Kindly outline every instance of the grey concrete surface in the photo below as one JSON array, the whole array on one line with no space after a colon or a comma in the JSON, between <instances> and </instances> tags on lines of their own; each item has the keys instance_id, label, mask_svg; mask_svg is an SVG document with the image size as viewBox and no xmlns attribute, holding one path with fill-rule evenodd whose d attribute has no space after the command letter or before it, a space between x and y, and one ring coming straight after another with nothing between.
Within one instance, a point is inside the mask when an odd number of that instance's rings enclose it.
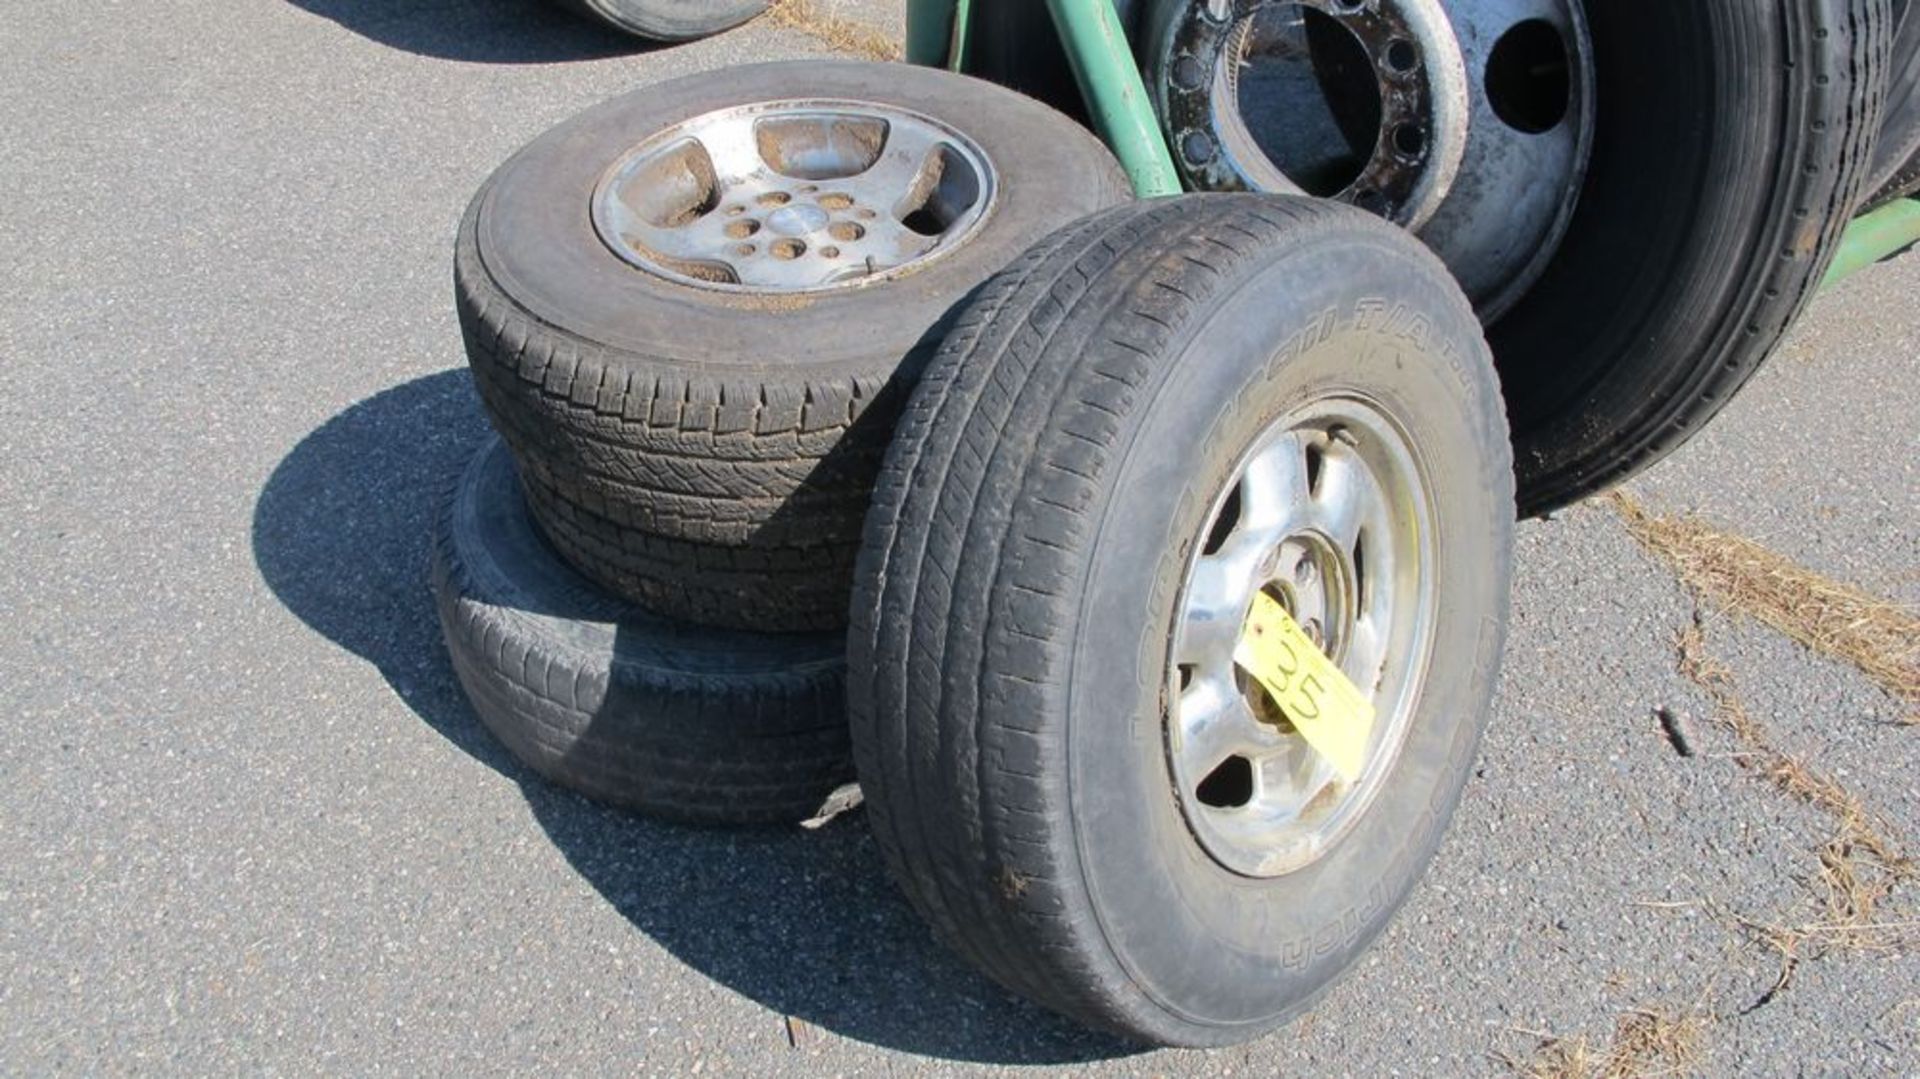
<instances>
[{"instance_id":1,"label":"grey concrete surface","mask_svg":"<svg viewBox=\"0 0 1920 1079\"><path fill-rule=\"evenodd\" d=\"M1093 1074L1497 1075L1547 1032L1607 1042L1620 1015L1659 1005L1703 1014L1701 1074L1915 1075L1920 1069L1920 959L1913 954L1811 956L1766 1004L1780 963L1715 911L1805 922L1824 820L1739 767L1701 692L1676 672L1672 635L1692 618L1692 600L1602 506L1523 527L1512 654L1484 760L1434 870L1379 948L1305 1020L1259 1043L1223 1053L1145 1053L1080 1031L999 991L932 944L890 886L858 814L816 833L730 834L671 829L597 807L539 782L487 739L453 686L424 589L426 515L452 469L481 434L452 314L448 251L466 197L494 164L546 126L611 93L691 71L819 51L809 38L761 24L686 47L646 50L527 0L115 0L83 5L0 1L0 364L0 1073L915 1074L1054 1067ZM1910 603L1920 600L1919 389L1920 257L1877 268L1820 300L1787 348L1706 436L1635 485L1650 505L1702 513L1824 573ZM1860 674L1729 615L1707 613L1708 644L1777 741L1845 782L1911 852L1920 849L1920 733ZM1653 715L1664 706L1690 725L1697 753L1677 755ZM844 0L835 13L898 28L886 0ZM1910 887L1885 916L1915 918Z\"/></svg>"}]
</instances>

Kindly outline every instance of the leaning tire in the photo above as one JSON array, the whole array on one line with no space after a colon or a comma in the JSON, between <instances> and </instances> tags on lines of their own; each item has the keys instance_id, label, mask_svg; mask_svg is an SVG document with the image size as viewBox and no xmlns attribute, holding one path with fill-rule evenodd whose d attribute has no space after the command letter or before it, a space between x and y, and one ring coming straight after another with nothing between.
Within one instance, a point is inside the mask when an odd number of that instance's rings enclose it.
<instances>
[{"instance_id":1,"label":"leaning tire","mask_svg":"<svg viewBox=\"0 0 1920 1079\"><path fill-rule=\"evenodd\" d=\"M1817 288L1866 183L1884 93L1890 33L1887 0L1615 0L1587 4L1598 80L1595 141L1584 190L1563 244L1541 279L1490 332L1514 431L1521 509L1530 515L1550 511L1623 481L1670 453L1703 427L1761 366Z\"/></svg>"},{"instance_id":2,"label":"leaning tire","mask_svg":"<svg viewBox=\"0 0 1920 1079\"><path fill-rule=\"evenodd\" d=\"M657 618L604 595L567 567L541 539L524 507L508 452L495 440L466 469L439 519L432 576L442 626L455 671L483 724L518 758L548 779L597 799L672 820L712 824L794 823L806 819L851 772L843 709L843 640L837 634L768 636L706 629Z\"/></svg>"},{"instance_id":3,"label":"leaning tire","mask_svg":"<svg viewBox=\"0 0 1920 1079\"><path fill-rule=\"evenodd\" d=\"M1876 207L1920 191L1920 12L1907 0L1896 0L1894 8L1899 29L1892 52L1893 66L1889 81L1888 98L1868 188L1873 193L1868 200L1869 207Z\"/></svg>"},{"instance_id":4,"label":"leaning tire","mask_svg":"<svg viewBox=\"0 0 1920 1079\"><path fill-rule=\"evenodd\" d=\"M561 6L630 34L662 42L688 41L720 32L751 19L766 9L769 0L554 0Z\"/></svg>"},{"instance_id":5,"label":"leaning tire","mask_svg":"<svg viewBox=\"0 0 1920 1079\"><path fill-rule=\"evenodd\" d=\"M856 760L876 836L899 883L944 940L1007 987L1086 1023L1147 1042L1214 1046L1252 1038L1308 1004L1381 933L1430 858L1471 767L1503 646L1513 522L1512 481L1497 383L1471 307L1439 263L1412 239L1357 210L1287 196L1201 195L1109 210L1046 240L975 298L914 396L879 482L857 579L848 686ZM1187 674L1192 568L1277 525L1272 498L1311 520L1356 459L1389 458L1403 448L1422 482L1403 515L1369 499L1366 563L1411 542L1423 557L1372 587L1424 599L1363 654L1389 654L1376 681L1384 731L1363 782L1373 794L1319 857L1286 872L1227 869L1240 855L1204 840L1183 772L1190 693L1220 686L1216 656ZM1244 478L1269 452L1268 432L1318 423L1323 405L1378 417L1346 450L1322 445L1321 484L1300 501ZM1214 547L1229 487L1247 508ZM1223 604L1210 624L1240 626Z\"/></svg>"},{"instance_id":6,"label":"leaning tire","mask_svg":"<svg viewBox=\"0 0 1920 1079\"><path fill-rule=\"evenodd\" d=\"M596 582L669 615L715 624L772 630L826 629L844 624L846 586L871 483L901 404L961 298L1056 225L1130 197L1119 167L1093 135L1042 105L966 76L900 65L809 61L733 68L654 86L595 108L541 137L500 168L473 200L456 245L456 284L469 359L487 410L519 459L540 521L565 556ZM739 206L726 228L762 228L751 272L777 274L839 252L832 229L933 229L951 211L954 236L936 233L933 252L880 278L796 292L743 288L691 275L746 273L706 263L643 268L644 253L618 254L590 213L631 192L601 178L650 137L681 153L675 126L783 101L842 103L848 116L881 112L944 134L911 188L877 218L865 203L820 211L829 233L807 233L800 260L766 261L783 239L757 200L731 201L710 162L681 219L699 229ZM786 188L756 198L800 200L785 223L806 225L837 191L832 153L872 152L872 176L897 165L886 150L905 121L868 140L852 121L793 151L797 179L769 171ZM677 159L632 181L634 198L682 196L697 170ZM918 197L930 223L904 211ZM964 189L968 174L992 183Z\"/></svg>"}]
</instances>

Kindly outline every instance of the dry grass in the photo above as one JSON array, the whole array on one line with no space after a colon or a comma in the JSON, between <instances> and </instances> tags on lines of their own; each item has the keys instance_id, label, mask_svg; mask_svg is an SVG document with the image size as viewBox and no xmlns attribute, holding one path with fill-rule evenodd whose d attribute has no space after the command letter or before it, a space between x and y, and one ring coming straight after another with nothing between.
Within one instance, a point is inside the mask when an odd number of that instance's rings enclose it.
<instances>
[{"instance_id":1,"label":"dry grass","mask_svg":"<svg viewBox=\"0 0 1920 1079\"><path fill-rule=\"evenodd\" d=\"M1823 813L1834 830L1817 851L1819 868L1809 882L1822 909L1820 918L1794 925L1728 913L1728 918L1781 954L1783 969L1762 1004L1786 988L1799 961L1831 952L1886 953L1913 948L1920 922L1885 918L1882 907L1900 884L1914 879L1916 867L1887 836L1885 828L1854 795L1834 779L1775 746L1764 726L1752 717L1738 693L1731 672L1706 652L1704 631L1697 614L1694 623L1677 634L1678 670L1705 692L1714 706L1714 719L1741 744L1735 760L1784 793Z\"/></svg>"},{"instance_id":2,"label":"dry grass","mask_svg":"<svg viewBox=\"0 0 1920 1079\"><path fill-rule=\"evenodd\" d=\"M1781 968L1773 985L1744 1011L1760 1008L1788 988L1800 961L1838 952L1884 953L1908 950L1920 942L1920 922L1889 915L1897 888L1916 877L1915 865L1896 847L1882 823L1839 781L1778 748L1741 699L1732 672L1708 653L1700 605L1690 625L1676 636L1678 670L1709 698L1715 723L1737 741L1736 762L1783 793L1818 811L1831 826L1806 885L1819 905L1819 914L1770 920L1748 917L1707 899L1642 906L1700 906L1778 954ZM1612 502L1634 538L1671 567L1697 600L1756 618L1811 648L1851 662L1899 698L1920 702L1920 620L1907 610L1813 574L1747 540L1708 527L1696 519L1659 517L1622 492ZM1514 1073L1534 1079L1636 1079L1693 1074L1701 1070L1702 1044L1713 1016L1703 1002L1691 1010L1643 1009L1624 1014L1604 1047L1584 1035L1570 1038L1523 1030L1539 1041L1526 1059L1496 1055Z\"/></svg>"},{"instance_id":3,"label":"dry grass","mask_svg":"<svg viewBox=\"0 0 1920 1079\"><path fill-rule=\"evenodd\" d=\"M1812 649L1853 664L1890 693L1910 703L1920 703L1920 617L1901 606L1816 574L1745 538L1720 531L1691 516L1667 517L1652 513L1630 495L1617 491L1610 500L1632 535L1651 552L1669 564L1683 582L1720 607L1752 617ZM1905 723L1920 722L1920 714L1906 716Z\"/></svg>"},{"instance_id":4,"label":"dry grass","mask_svg":"<svg viewBox=\"0 0 1920 1079\"><path fill-rule=\"evenodd\" d=\"M773 25L807 34L831 50L862 58L882 61L899 60L902 55L902 45L887 34L867 24L823 11L817 0L777 0L766 15Z\"/></svg>"},{"instance_id":5,"label":"dry grass","mask_svg":"<svg viewBox=\"0 0 1920 1079\"><path fill-rule=\"evenodd\" d=\"M1642 1009L1625 1014L1618 1019L1610 1044L1599 1048L1584 1035L1572 1038L1535 1034L1541 1040L1531 1055L1523 1060L1505 1056L1499 1058L1510 1070L1529 1079L1636 1079L1695 1074L1698 1070L1701 1047L1707 1023L1706 1017L1696 1012L1682 1013L1664 1009Z\"/></svg>"}]
</instances>

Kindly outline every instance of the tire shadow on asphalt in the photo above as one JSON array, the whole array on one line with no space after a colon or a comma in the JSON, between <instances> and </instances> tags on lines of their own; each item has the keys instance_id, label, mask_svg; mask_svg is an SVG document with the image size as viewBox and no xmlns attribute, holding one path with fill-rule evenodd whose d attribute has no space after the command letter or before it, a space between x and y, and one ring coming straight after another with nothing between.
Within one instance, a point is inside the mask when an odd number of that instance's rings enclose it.
<instances>
[{"instance_id":1,"label":"tire shadow on asphalt","mask_svg":"<svg viewBox=\"0 0 1920 1079\"><path fill-rule=\"evenodd\" d=\"M449 742L518 784L546 834L584 879L635 926L682 962L776 1013L861 1042L948 1059L1000 1063L1067 1063L1107 1058L1138 1051L1124 1042L1090 1034L1003 991L938 946L889 881L862 814L850 813L815 833L798 830L717 831L665 825L593 803L550 784L516 761L484 730L462 695L446 654L427 581L432 517L488 431L466 370L458 368L409 382L352 405L303 439L278 465L259 496L251 532L256 565L274 594L312 629L376 666L401 700ZM804 1026L788 1024L798 1048L806 1049ZM650 991L642 975L631 975L635 995Z\"/></svg>"},{"instance_id":2,"label":"tire shadow on asphalt","mask_svg":"<svg viewBox=\"0 0 1920 1079\"><path fill-rule=\"evenodd\" d=\"M365 38L396 49L432 58L495 64L537 64L600 59L640 53L661 47L559 8L548 0L444 0L438 3L398 3L393 0L288 0L292 5L333 22Z\"/></svg>"}]
</instances>

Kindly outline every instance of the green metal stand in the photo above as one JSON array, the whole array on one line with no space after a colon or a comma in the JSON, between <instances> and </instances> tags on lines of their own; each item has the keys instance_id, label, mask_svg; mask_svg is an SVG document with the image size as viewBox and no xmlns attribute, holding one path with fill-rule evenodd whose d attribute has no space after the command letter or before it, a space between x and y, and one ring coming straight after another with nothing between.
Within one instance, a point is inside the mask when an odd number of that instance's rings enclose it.
<instances>
[{"instance_id":1,"label":"green metal stand","mask_svg":"<svg viewBox=\"0 0 1920 1079\"><path fill-rule=\"evenodd\" d=\"M1909 198L1899 200L1856 219L1847 230L1840 249L1821 286L1830 287L1858 272L1920 242L1920 199Z\"/></svg>"},{"instance_id":2,"label":"green metal stand","mask_svg":"<svg viewBox=\"0 0 1920 1079\"><path fill-rule=\"evenodd\" d=\"M1179 194L1183 189L1126 35L1112 0L1045 0L1096 127L1126 171L1137 195L1144 197ZM909 63L965 70L970 0L908 0L905 57Z\"/></svg>"},{"instance_id":3,"label":"green metal stand","mask_svg":"<svg viewBox=\"0 0 1920 1079\"><path fill-rule=\"evenodd\" d=\"M1066 54L1097 128L1126 171L1137 195L1147 197L1179 194L1183 189L1126 34L1111 0L1048 0L1049 11L1065 46Z\"/></svg>"},{"instance_id":4,"label":"green metal stand","mask_svg":"<svg viewBox=\"0 0 1920 1079\"><path fill-rule=\"evenodd\" d=\"M950 54L956 19L956 0L909 0L906 12L906 34L904 58L908 63L930 67L944 67Z\"/></svg>"}]
</instances>

